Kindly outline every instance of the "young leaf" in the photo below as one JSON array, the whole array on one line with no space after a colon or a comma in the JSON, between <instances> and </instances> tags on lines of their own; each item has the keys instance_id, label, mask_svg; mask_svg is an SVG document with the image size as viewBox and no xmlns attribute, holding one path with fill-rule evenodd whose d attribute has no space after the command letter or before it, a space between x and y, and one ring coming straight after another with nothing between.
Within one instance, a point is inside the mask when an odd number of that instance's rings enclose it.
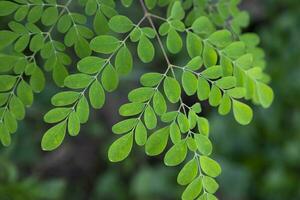
<instances>
[{"instance_id":1,"label":"young leaf","mask_svg":"<svg viewBox=\"0 0 300 200\"><path fill-rule=\"evenodd\" d=\"M152 107L148 105L146 109L145 108L144 116L144 120L145 124L148 129L154 129L157 125L157 118L154 111Z\"/></svg>"},{"instance_id":2,"label":"young leaf","mask_svg":"<svg viewBox=\"0 0 300 200\"><path fill-rule=\"evenodd\" d=\"M257 82L257 91L259 100L261 104L264 108L269 108L272 103L274 98L274 94L271 88L267 85L263 83L259 82Z\"/></svg>"},{"instance_id":3,"label":"young leaf","mask_svg":"<svg viewBox=\"0 0 300 200\"><path fill-rule=\"evenodd\" d=\"M77 136L79 134L80 128L80 121L78 116L76 112L73 111L69 116L68 121L68 129L69 135L73 136Z\"/></svg>"},{"instance_id":4,"label":"young leaf","mask_svg":"<svg viewBox=\"0 0 300 200\"><path fill-rule=\"evenodd\" d=\"M194 136L197 146L197 147L200 153L202 153L204 155L209 156L211 154L212 150L212 144L210 140L209 141L208 137L200 134L196 134L195 137Z\"/></svg>"},{"instance_id":5,"label":"young leaf","mask_svg":"<svg viewBox=\"0 0 300 200\"><path fill-rule=\"evenodd\" d=\"M220 175L221 171L221 167L220 166L217 162L210 158L206 156L200 156L200 165L203 171L208 175L212 177L216 177Z\"/></svg>"},{"instance_id":6,"label":"young leaf","mask_svg":"<svg viewBox=\"0 0 300 200\"><path fill-rule=\"evenodd\" d=\"M251 108L247 105L241 102L234 100L232 102L234 116L237 122L238 122L242 125L246 125L250 123L252 119L253 115L253 112Z\"/></svg>"},{"instance_id":7,"label":"young leaf","mask_svg":"<svg viewBox=\"0 0 300 200\"><path fill-rule=\"evenodd\" d=\"M166 77L164 81L164 91L168 99L171 103L175 103L178 102L181 96L181 90L180 86L178 82L175 78L170 77Z\"/></svg>"},{"instance_id":8,"label":"young leaf","mask_svg":"<svg viewBox=\"0 0 300 200\"><path fill-rule=\"evenodd\" d=\"M201 77L199 77L198 80L197 93L198 99L202 101L207 99L209 98L210 90L210 86L208 82L208 81Z\"/></svg>"},{"instance_id":9,"label":"young leaf","mask_svg":"<svg viewBox=\"0 0 300 200\"><path fill-rule=\"evenodd\" d=\"M186 157L187 153L187 146L185 141L183 139L182 141L176 144L172 147L169 150L166 154L164 158L164 163L168 166L174 166L178 165L184 161Z\"/></svg>"},{"instance_id":10,"label":"young leaf","mask_svg":"<svg viewBox=\"0 0 300 200\"><path fill-rule=\"evenodd\" d=\"M146 128L143 123L142 121L139 121L136 127L135 132L135 140L138 145L142 146L146 144L147 138L147 132Z\"/></svg>"},{"instance_id":11,"label":"young leaf","mask_svg":"<svg viewBox=\"0 0 300 200\"><path fill-rule=\"evenodd\" d=\"M194 180L190 183L184 191L182 195L182 199L194 199L201 193L202 189L202 177L200 176Z\"/></svg>"},{"instance_id":12,"label":"young leaf","mask_svg":"<svg viewBox=\"0 0 300 200\"><path fill-rule=\"evenodd\" d=\"M160 91L156 91L153 97L153 107L155 112L159 115L163 115L167 111L167 107L166 102L163 95L162 95Z\"/></svg>"},{"instance_id":13,"label":"young leaf","mask_svg":"<svg viewBox=\"0 0 300 200\"><path fill-rule=\"evenodd\" d=\"M124 120L120 122L119 122L112 127L112 132L116 134L123 134L128 132L132 130L136 125L138 121L136 118L131 118L129 119Z\"/></svg>"},{"instance_id":14,"label":"young leaf","mask_svg":"<svg viewBox=\"0 0 300 200\"><path fill-rule=\"evenodd\" d=\"M169 51L173 54L175 54L179 53L182 48L182 40L180 36L175 29L171 28L169 31L167 38L167 47Z\"/></svg>"},{"instance_id":15,"label":"young leaf","mask_svg":"<svg viewBox=\"0 0 300 200\"><path fill-rule=\"evenodd\" d=\"M60 146L65 136L66 130L66 121L64 121L60 123L49 129L44 135L42 139L41 146L44 151L51 151L55 149L59 146Z\"/></svg>"},{"instance_id":16,"label":"young leaf","mask_svg":"<svg viewBox=\"0 0 300 200\"><path fill-rule=\"evenodd\" d=\"M116 140L110 147L108 151L108 157L111 162L119 162L123 160L128 157L128 156L131 151L133 143L133 132L131 132L127 134Z\"/></svg>"},{"instance_id":17,"label":"young leaf","mask_svg":"<svg viewBox=\"0 0 300 200\"><path fill-rule=\"evenodd\" d=\"M195 159L193 159L186 163L179 173L177 177L177 182L181 185L186 185L191 183L196 177L198 173L198 169L197 160Z\"/></svg>"},{"instance_id":18,"label":"young leaf","mask_svg":"<svg viewBox=\"0 0 300 200\"><path fill-rule=\"evenodd\" d=\"M212 44L220 48L224 48L225 47L232 42L232 35L230 31L226 30L221 30L217 31L210 35L208 39Z\"/></svg>"},{"instance_id":19,"label":"young leaf","mask_svg":"<svg viewBox=\"0 0 300 200\"><path fill-rule=\"evenodd\" d=\"M197 85L198 81L195 75L192 73L188 71L184 71L182 75L182 85L184 90L188 96L190 96L196 93L197 89Z\"/></svg>"},{"instance_id":20,"label":"young leaf","mask_svg":"<svg viewBox=\"0 0 300 200\"><path fill-rule=\"evenodd\" d=\"M152 156L159 155L165 148L167 144L169 136L169 127L165 127L163 128L162 128L153 133L148 139L146 143L145 150L147 155Z\"/></svg>"},{"instance_id":21,"label":"young leaf","mask_svg":"<svg viewBox=\"0 0 300 200\"><path fill-rule=\"evenodd\" d=\"M191 32L189 32L187 33L186 44L188 53L191 58L193 58L197 56L200 56L202 52L203 45L202 44L202 39L198 36L195 34Z\"/></svg>"}]
</instances>

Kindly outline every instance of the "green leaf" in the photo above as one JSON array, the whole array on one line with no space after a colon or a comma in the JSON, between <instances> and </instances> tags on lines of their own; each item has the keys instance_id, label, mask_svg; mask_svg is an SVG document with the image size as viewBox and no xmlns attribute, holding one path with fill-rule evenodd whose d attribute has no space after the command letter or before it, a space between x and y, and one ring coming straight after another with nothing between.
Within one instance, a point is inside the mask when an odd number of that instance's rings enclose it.
<instances>
[{"instance_id":1,"label":"green leaf","mask_svg":"<svg viewBox=\"0 0 300 200\"><path fill-rule=\"evenodd\" d=\"M79 134L80 128L80 121L78 116L76 112L74 112L74 111L70 113L68 120L68 129L69 135L73 136L77 136Z\"/></svg>"},{"instance_id":2,"label":"green leaf","mask_svg":"<svg viewBox=\"0 0 300 200\"><path fill-rule=\"evenodd\" d=\"M42 139L41 146L44 151L51 151L55 149L60 146L65 136L66 130L66 121L64 121L54 126L47 131L44 135Z\"/></svg>"},{"instance_id":3,"label":"green leaf","mask_svg":"<svg viewBox=\"0 0 300 200\"><path fill-rule=\"evenodd\" d=\"M30 36L28 35L24 35L22 36L16 41L15 45L15 49L17 52L21 52L25 50L25 49L28 45L29 44Z\"/></svg>"},{"instance_id":4,"label":"green leaf","mask_svg":"<svg viewBox=\"0 0 300 200\"><path fill-rule=\"evenodd\" d=\"M74 74L67 76L65 80L64 81L64 85L69 88L74 89L78 89L85 88L93 81L93 77L89 75L81 73L77 73L79 74Z\"/></svg>"},{"instance_id":5,"label":"green leaf","mask_svg":"<svg viewBox=\"0 0 300 200\"><path fill-rule=\"evenodd\" d=\"M167 107L166 102L163 95L162 95L160 91L156 91L156 92L153 97L153 107L155 112L159 115L163 115L167 111Z\"/></svg>"},{"instance_id":6,"label":"green leaf","mask_svg":"<svg viewBox=\"0 0 300 200\"><path fill-rule=\"evenodd\" d=\"M181 90L180 85L176 79L171 77L166 77L164 81L164 91L168 99L171 103L175 103L178 102L181 96Z\"/></svg>"},{"instance_id":7,"label":"green leaf","mask_svg":"<svg viewBox=\"0 0 300 200\"><path fill-rule=\"evenodd\" d=\"M44 45L44 38L42 34L37 34L33 36L30 43L30 49L32 52L36 52L42 49Z\"/></svg>"},{"instance_id":8,"label":"green leaf","mask_svg":"<svg viewBox=\"0 0 300 200\"><path fill-rule=\"evenodd\" d=\"M203 16L198 18L193 22L192 26L192 30L196 33L206 36L210 35L211 33L215 31L215 28L211 21L205 16Z\"/></svg>"},{"instance_id":9,"label":"green leaf","mask_svg":"<svg viewBox=\"0 0 300 200\"><path fill-rule=\"evenodd\" d=\"M197 196L201 193L202 189L202 177L200 177L202 176L198 177L190 183L184 191L182 195L182 199L184 200L191 199L196 199Z\"/></svg>"},{"instance_id":10,"label":"green leaf","mask_svg":"<svg viewBox=\"0 0 300 200\"><path fill-rule=\"evenodd\" d=\"M135 140L138 145L141 146L145 145L147 140L147 132L146 128L143 123L142 121L139 121L136 127L135 132Z\"/></svg>"},{"instance_id":11,"label":"green leaf","mask_svg":"<svg viewBox=\"0 0 300 200\"><path fill-rule=\"evenodd\" d=\"M271 88L267 85L263 83L259 82L257 82L256 87L257 85L257 90L259 101L264 108L266 108L270 107L272 103L274 98L274 94Z\"/></svg>"},{"instance_id":12,"label":"green leaf","mask_svg":"<svg viewBox=\"0 0 300 200\"><path fill-rule=\"evenodd\" d=\"M126 7L130 7L133 1L134 0L121 0L122 4Z\"/></svg>"},{"instance_id":13,"label":"green leaf","mask_svg":"<svg viewBox=\"0 0 300 200\"><path fill-rule=\"evenodd\" d=\"M102 108L105 102L105 93L100 83L96 80L90 87L89 92L89 97L91 105L93 108L98 109Z\"/></svg>"},{"instance_id":14,"label":"green leaf","mask_svg":"<svg viewBox=\"0 0 300 200\"><path fill-rule=\"evenodd\" d=\"M108 151L108 157L111 162L119 162L123 160L128 157L128 156L131 151L133 143L133 132L131 132L127 134L116 140L110 147Z\"/></svg>"},{"instance_id":15,"label":"green leaf","mask_svg":"<svg viewBox=\"0 0 300 200\"><path fill-rule=\"evenodd\" d=\"M138 121L136 118L129 118L131 119L127 119L119 122L117 124L113 125L112 129L113 133L118 134L123 134L128 132L132 130L136 125Z\"/></svg>"},{"instance_id":16,"label":"green leaf","mask_svg":"<svg viewBox=\"0 0 300 200\"><path fill-rule=\"evenodd\" d=\"M154 8L157 2L157 0L145 0L146 7L151 10L152 9Z\"/></svg>"},{"instance_id":17,"label":"green leaf","mask_svg":"<svg viewBox=\"0 0 300 200\"><path fill-rule=\"evenodd\" d=\"M47 26L50 26L54 24L54 22L55 24L58 18L58 14L59 15L57 7L48 7L43 13L43 14L41 18L42 23Z\"/></svg>"},{"instance_id":18,"label":"green leaf","mask_svg":"<svg viewBox=\"0 0 300 200\"><path fill-rule=\"evenodd\" d=\"M208 176L215 177L219 176L221 173L221 168L219 164L217 162L210 158L206 156L200 156L200 165L202 169Z\"/></svg>"},{"instance_id":19,"label":"green leaf","mask_svg":"<svg viewBox=\"0 0 300 200\"><path fill-rule=\"evenodd\" d=\"M102 73L101 82L103 86L106 91L110 92L115 91L119 84L119 77L116 71L111 65L107 65L104 69Z\"/></svg>"},{"instance_id":20,"label":"green leaf","mask_svg":"<svg viewBox=\"0 0 300 200\"><path fill-rule=\"evenodd\" d=\"M32 73L30 79L30 81L29 82L34 92L40 92L44 89L45 85L45 76L41 69L37 67Z\"/></svg>"},{"instance_id":21,"label":"green leaf","mask_svg":"<svg viewBox=\"0 0 300 200\"><path fill-rule=\"evenodd\" d=\"M197 85L198 81L195 75L192 73L188 71L184 71L182 75L182 85L184 90L188 96L194 95L196 93L197 89Z\"/></svg>"},{"instance_id":22,"label":"green leaf","mask_svg":"<svg viewBox=\"0 0 300 200\"><path fill-rule=\"evenodd\" d=\"M118 33L125 33L130 31L134 26L133 22L127 17L125 16L119 15L115 15L117 16L112 17L109 22L108 24L111 30Z\"/></svg>"},{"instance_id":23,"label":"green leaf","mask_svg":"<svg viewBox=\"0 0 300 200\"><path fill-rule=\"evenodd\" d=\"M206 43L204 44L203 57L204 65L209 68L210 67L216 65L218 60L217 52L215 50L210 44Z\"/></svg>"},{"instance_id":24,"label":"green leaf","mask_svg":"<svg viewBox=\"0 0 300 200\"><path fill-rule=\"evenodd\" d=\"M150 100L153 95L154 91L155 92L153 88L147 87L140 87L142 88L138 88L131 91L128 95L128 97L129 101L134 102L139 102L139 103L148 101L149 100Z\"/></svg>"},{"instance_id":25,"label":"green leaf","mask_svg":"<svg viewBox=\"0 0 300 200\"><path fill-rule=\"evenodd\" d=\"M8 91L8 90L12 89L15 84L16 80L17 80L15 76L7 75L0 75L0 92Z\"/></svg>"},{"instance_id":26,"label":"green leaf","mask_svg":"<svg viewBox=\"0 0 300 200\"><path fill-rule=\"evenodd\" d=\"M144 86L148 87L152 87L158 85L161 81L163 77L163 74L153 72L151 73L147 73L142 75L140 79L141 84Z\"/></svg>"},{"instance_id":27,"label":"green leaf","mask_svg":"<svg viewBox=\"0 0 300 200\"><path fill-rule=\"evenodd\" d=\"M19 6L19 5L10 1L0 1L0 16L6 16L12 14Z\"/></svg>"},{"instance_id":28,"label":"green leaf","mask_svg":"<svg viewBox=\"0 0 300 200\"><path fill-rule=\"evenodd\" d=\"M198 80L197 93L198 99L202 101L207 99L209 98L210 90L210 86L208 82L208 81L201 77L199 77Z\"/></svg>"},{"instance_id":29,"label":"green leaf","mask_svg":"<svg viewBox=\"0 0 300 200\"><path fill-rule=\"evenodd\" d=\"M148 139L146 143L145 150L147 155L152 156L158 155L163 152L163 151L166 147L168 141L169 135L169 127L165 127L163 128L162 128L153 133Z\"/></svg>"},{"instance_id":30,"label":"green leaf","mask_svg":"<svg viewBox=\"0 0 300 200\"><path fill-rule=\"evenodd\" d=\"M33 92L30 86L31 85L29 85L23 80L18 84L17 91L17 95L26 107L27 106L31 106L33 102Z\"/></svg>"},{"instance_id":31,"label":"green leaf","mask_svg":"<svg viewBox=\"0 0 300 200\"><path fill-rule=\"evenodd\" d=\"M84 38L80 36L81 37L78 37L76 42L75 43L75 52L76 54L79 58L83 58L91 55L91 49L90 49L88 41Z\"/></svg>"},{"instance_id":32,"label":"green leaf","mask_svg":"<svg viewBox=\"0 0 300 200\"><path fill-rule=\"evenodd\" d=\"M15 133L17 131L18 125L16 118L14 117L12 113L7 110L4 115L4 123L10 133Z\"/></svg>"},{"instance_id":33,"label":"green leaf","mask_svg":"<svg viewBox=\"0 0 300 200\"><path fill-rule=\"evenodd\" d=\"M14 42L18 37L19 36L15 33L10 31L9 31L4 30L0 31L0 49L2 49L8 46Z\"/></svg>"},{"instance_id":34,"label":"green leaf","mask_svg":"<svg viewBox=\"0 0 300 200\"><path fill-rule=\"evenodd\" d=\"M72 91L67 91L65 92L61 92L57 94L52 97L51 102L54 106L64 106L69 105L73 103L79 98L80 94L80 93Z\"/></svg>"},{"instance_id":35,"label":"green leaf","mask_svg":"<svg viewBox=\"0 0 300 200\"><path fill-rule=\"evenodd\" d=\"M157 124L157 118L153 109L149 104L145 110L144 115L144 121L147 128L151 130L152 129L156 128Z\"/></svg>"},{"instance_id":36,"label":"green leaf","mask_svg":"<svg viewBox=\"0 0 300 200\"><path fill-rule=\"evenodd\" d=\"M116 51L120 44L120 41L116 38L112 36L106 35L96 36L90 43L90 46L91 50L92 50L99 53L110 54Z\"/></svg>"},{"instance_id":37,"label":"green leaf","mask_svg":"<svg viewBox=\"0 0 300 200\"><path fill-rule=\"evenodd\" d=\"M210 140L209 141L208 137L200 134L195 134L195 138L194 136L197 146L197 147L200 153L202 153L204 155L209 156L211 154L212 150L212 144Z\"/></svg>"},{"instance_id":38,"label":"green leaf","mask_svg":"<svg viewBox=\"0 0 300 200\"><path fill-rule=\"evenodd\" d=\"M100 10L99 9L96 13L95 17L94 15L93 27L97 35L103 35L108 33L109 32L109 28L107 19L106 18Z\"/></svg>"},{"instance_id":39,"label":"green leaf","mask_svg":"<svg viewBox=\"0 0 300 200\"><path fill-rule=\"evenodd\" d=\"M14 19L17 21L22 21L27 15L29 10L29 6L25 5L23 5L15 12Z\"/></svg>"},{"instance_id":40,"label":"green leaf","mask_svg":"<svg viewBox=\"0 0 300 200\"><path fill-rule=\"evenodd\" d=\"M11 139L10 134L7 127L6 127L4 123L0 123L0 137L1 143L5 146L9 146L11 143Z\"/></svg>"},{"instance_id":41,"label":"green leaf","mask_svg":"<svg viewBox=\"0 0 300 200\"><path fill-rule=\"evenodd\" d=\"M72 20L70 16L71 15L66 14L61 17L60 18L57 24L57 28L59 32L64 33L66 33L70 28L72 24Z\"/></svg>"},{"instance_id":42,"label":"green leaf","mask_svg":"<svg viewBox=\"0 0 300 200\"><path fill-rule=\"evenodd\" d=\"M115 66L118 73L124 75L128 74L132 70L133 60L131 53L127 47L125 46L123 46L118 52L115 59Z\"/></svg>"},{"instance_id":43,"label":"green leaf","mask_svg":"<svg viewBox=\"0 0 300 200\"><path fill-rule=\"evenodd\" d=\"M186 44L188 53L191 58L193 58L197 56L200 56L202 52L203 45L202 44L202 39L198 36L195 34L191 32L189 32L187 33Z\"/></svg>"},{"instance_id":44,"label":"green leaf","mask_svg":"<svg viewBox=\"0 0 300 200\"><path fill-rule=\"evenodd\" d=\"M78 62L77 67L80 72L88 74L94 74L98 72L103 68L105 61L104 59L98 57L90 56L84 58Z\"/></svg>"},{"instance_id":45,"label":"green leaf","mask_svg":"<svg viewBox=\"0 0 300 200\"><path fill-rule=\"evenodd\" d=\"M48 123L55 123L59 122L63 120L70 114L71 110L71 108L55 108L51 110L46 113L44 117L44 121Z\"/></svg>"},{"instance_id":46,"label":"green leaf","mask_svg":"<svg viewBox=\"0 0 300 200\"><path fill-rule=\"evenodd\" d=\"M212 44L220 48L223 48L230 44L232 41L232 35L230 31L226 30L221 30L217 31L210 35L208 39Z\"/></svg>"},{"instance_id":47,"label":"green leaf","mask_svg":"<svg viewBox=\"0 0 300 200\"><path fill-rule=\"evenodd\" d=\"M178 184L182 185L186 185L191 183L196 177L198 173L198 169L197 160L194 158L184 165L184 166L179 173L177 177L177 180Z\"/></svg>"},{"instance_id":48,"label":"green leaf","mask_svg":"<svg viewBox=\"0 0 300 200\"><path fill-rule=\"evenodd\" d=\"M167 47L169 51L173 54L176 54L180 52L182 48L183 44L182 45L182 40L180 36L175 29L171 28L168 33L167 38Z\"/></svg>"},{"instance_id":49,"label":"green leaf","mask_svg":"<svg viewBox=\"0 0 300 200\"><path fill-rule=\"evenodd\" d=\"M176 166L183 162L185 160L187 153L187 146L185 140L182 140L182 141L176 144L169 149L164 158L164 163L168 166Z\"/></svg>"},{"instance_id":50,"label":"green leaf","mask_svg":"<svg viewBox=\"0 0 300 200\"><path fill-rule=\"evenodd\" d=\"M21 100L17 97L15 96L13 96L10 101L9 106L10 111L12 112L17 120L21 120L24 119L25 115L25 110L24 105Z\"/></svg>"},{"instance_id":51,"label":"green leaf","mask_svg":"<svg viewBox=\"0 0 300 200\"><path fill-rule=\"evenodd\" d=\"M138 50L137 48L139 58L140 58L142 62L147 63L151 62L152 61L154 57L155 51L153 44L151 42L146 36L142 35L139 41L138 46Z\"/></svg>"},{"instance_id":52,"label":"green leaf","mask_svg":"<svg viewBox=\"0 0 300 200\"><path fill-rule=\"evenodd\" d=\"M82 96L77 105L76 111L80 120L81 123L86 123L88 121L89 115L89 105L87 99L83 96Z\"/></svg>"},{"instance_id":53,"label":"green leaf","mask_svg":"<svg viewBox=\"0 0 300 200\"><path fill-rule=\"evenodd\" d=\"M183 9L180 1L175 1L175 2L172 7L171 12L170 18L171 17L173 19L178 19L180 20L184 18L185 14L184 9Z\"/></svg>"},{"instance_id":54,"label":"green leaf","mask_svg":"<svg viewBox=\"0 0 300 200\"><path fill-rule=\"evenodd\" d=\"M127 103L123 105L119 108L119 114L122 116L132 116L136 115L140 113L144 110L145 104L143 103Z\"/></svg>"},{"instance_id":55,"label":"green leaf","mask_svg":"<svg viewBox=\"0 0 300 200\"><path fill-rule=\"evenodd\" d=\"M237 122L238 122L242 125L246 125L250 123L253 117L253 112L251 108L247 105L241 102L234 100L232 101L233 105L233 110L234 116Z\"/></svg>"}]
</instances>

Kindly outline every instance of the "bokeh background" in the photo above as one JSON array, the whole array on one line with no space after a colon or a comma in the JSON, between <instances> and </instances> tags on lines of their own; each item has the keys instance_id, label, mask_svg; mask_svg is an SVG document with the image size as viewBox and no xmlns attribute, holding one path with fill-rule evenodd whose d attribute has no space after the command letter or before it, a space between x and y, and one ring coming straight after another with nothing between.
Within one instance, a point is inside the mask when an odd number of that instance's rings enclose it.
<instances>
[{"instance_id":1,"label":"bokeh background","mask_svg":"<svg viewBox=\"0 0 300 200\"><path fill-rule=\"evenodd\" d=\"M37 95L34 105L28 110L26 120L20 123L19 131L13 136L13 144L8 148L0 147L0 200L7 200L144 200L177 200L183 189L176 184L176 177L178 169L165 167L159 158L146 158L142 148L136 147L129 158L120 164L109 163L107 156L108 147L115 138L110 130L111 126L120 119L117 112L119 106L126 101L127 92L138 85L137 79L141 74L150 70L160 70L162 60L158 59L152 67L135 64L135 72L125 78L118 91L109 95L105 108L92 113L88 124L84 126L79 136L75 138L67 138L62 147L51 153L42 152L40 148L40 141L43 133L47 128L41 116L49 110L51 96L59 89L49 82L45 92ZM244 0L241 7L251 13L251 24L246 31L257 32L261 37L261 45L265 50L268 63L267 70L270 74L272 79L271 85L275 93L275 101L271 108L265 110L259 107L254 108L255 113L253 123L245 127L238 125L234 120L232 116L224 117L218 115L215 109L205 108L205 115L210 119L212 140L215 146L214 157L222 164L223 172L218 181L221 186L217 194L220 200L300 200L300 43L300 0ZM6 26L6 20L1 18L0 23L1 28Z\"/></svg>"}]
</instances>

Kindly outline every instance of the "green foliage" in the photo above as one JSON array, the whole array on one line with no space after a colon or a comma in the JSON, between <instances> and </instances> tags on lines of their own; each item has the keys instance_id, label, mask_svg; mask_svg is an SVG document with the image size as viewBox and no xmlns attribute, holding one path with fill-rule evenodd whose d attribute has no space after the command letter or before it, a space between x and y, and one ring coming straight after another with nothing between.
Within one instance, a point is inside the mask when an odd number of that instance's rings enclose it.
<instances>
[{"instance_id":1,"label":"green foliage","mask_svg":"<svg viewBox=\"0 0 300 200\"><path fill-rule=\"evenodd\" d=\"M120 115L128 118L111 127L114 134L124 134L112 144L108 151L108 159L113 162L119 162L128 157L135 143L140 146L145 146L146 155L155 156L165 152L164 161L167 166L176 166L183 163L183 167L179 173L177 180L179 184L187 186L182 195L182 199L217 199L214 195L219 186L215 180L221 173L221 166L211 157L213 146L209 136L209 124L207 119L201 116L201 102L206 101L213 107L218 107L218 112L222 115L227 115L231 110L236 121L243 125L249 124L253 117L252 110L244 101L249 100L266 108L270 106L273 100L273 91L268 85L268 76L264 73L265 63L262 51L258 46L259 42L255 34L242 34L241 29L247 26L249 19L248 14L238 9L238 1L230 0L222 0L217 3L206 1L180 1L176 0L140 1L144 15L137 24L126 16L117 14L115 0L84 0L79 2L85 13L71 12L69 6L73 4L72 0L63 5L57 4L56 0L35 1L13 1L0 1L0 16L7 16L14 13L14 20L8 24L9 30L0 31L0 48L11 53L1 54L0 83L0 139L4 146L10 145L10 134L17 131L17 120L22 120L25 116L25 107L33 104L34 94L43 90L45 83L44 72L52 72L53 80L57 86L64 87L67 91L60 92L51 99L54 108L45 114L44 121L54 125L43 136L41 145L43 150L50 151L60 147L67 133L71 136L78 136L82 124L88 122L90 108L99 109L104 106L107 92L116 91L120 81L120 76L126 75L132 71L134 61L129 43L136 43L137 55L141 62L148 63L154 60L157 48L154 44L155 37L166 62L166 69L164 73L152 72L144 74L140 79L142 87L132 90L128 95L129 102L121 106L119 110ZM181 66L171 63L167 53L175 54L184 53L183 49L187 50L188 57L185 65ZM77 64L77 73L69 74L67 67L73 63L68 53L72 49L79 60ZM165 8L168 16L162 17L151 13L147 10L154 9L158 6ZM183 94L196 97L200 101L188 106L182 99ZM63 41L56 40L54 30L64 35ZM131 7L133 0L123 0L120 2L126 7ZM85 23L92 18L94 23ZM147 20L150 26L143 27ZM93 24L91 28L84 24ZM42 63L36 61L41 57Z\"/></svg>"}]
</instances>

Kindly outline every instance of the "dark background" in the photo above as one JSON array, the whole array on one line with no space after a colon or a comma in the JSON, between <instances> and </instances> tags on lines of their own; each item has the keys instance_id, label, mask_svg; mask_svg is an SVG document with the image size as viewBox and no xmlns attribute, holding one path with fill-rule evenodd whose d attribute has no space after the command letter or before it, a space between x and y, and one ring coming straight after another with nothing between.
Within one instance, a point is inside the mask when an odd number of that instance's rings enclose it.
<instances>
[{"instance_id":1,"label":"dark background","mask_svg":"<svg viewBox=\"0 0 300 200\"><path fill-rule=\"evenodd\" d=\"M179 169L165 167L160 157L151 159L146 156L143 149L136 146L128 159L118 164L109 163L107 156L108 147L116 137L110 131L112 125L120 119L117 111L120 105L125 102L128 91L136 87L138 78L142 73L152 70L160 70L162 61L158 59L152 67L135 64L135 72L123 79L117 92L109 95L104 109L92 112L88 124L84 125L79 136L75 138L67 137L62 147L51 153L42 152L40 148L40 142L43 132L49 127L42 121L42 115L49 110L51 96L57 92L58 88L49 82L45 91L37 95L33 106L27 110L27 116L25 121L20 122L18 131L13 137L13 144L8 148L0 147L0 200L25 200L30 199L45 200L49 199L96 200L125 200L129 199L144 200L167 200L179 199L181 193L184 188L177 185L176 178ZM300 66L300 0L244 0L241 7L251 13L251 25L246 31L257 32L261 37L261 46L265 49L268 65L267 70L272 78L271 85L275 93L275 99L272 107L266 110L259 107L254 107L254 119L250 126L239 126L231 116L223 117L218 115L215 109L205 108L205 115L210 119L212 140L214 144L214 157L222 164L223 172L219 179L220 187L217 196L222 200L300 200ZM5 19L1 19L1 28L6 27Z\"/></svg>"}]
</instances>

